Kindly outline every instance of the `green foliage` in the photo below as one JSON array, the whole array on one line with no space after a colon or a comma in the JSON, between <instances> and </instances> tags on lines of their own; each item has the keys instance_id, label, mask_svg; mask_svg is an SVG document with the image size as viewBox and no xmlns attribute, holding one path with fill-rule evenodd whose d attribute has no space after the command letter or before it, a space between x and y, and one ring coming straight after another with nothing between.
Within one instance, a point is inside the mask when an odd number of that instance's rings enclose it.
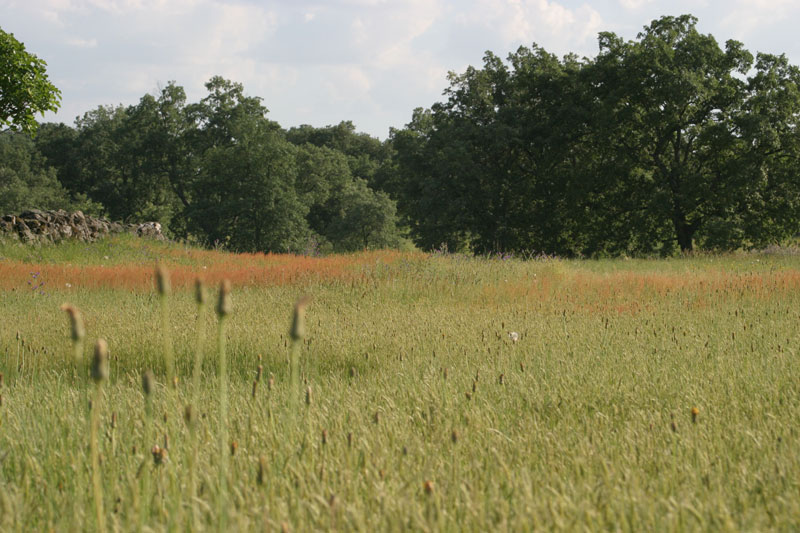
<instances>
[{"instance_id":1,"label":"green foliage","mask_svg":"<svg viewBox=\"0 0 800 533\"><path fill-rule=\"evenodd\" d=\"M46 62L25 50L25 46L12 35L0 29L0 126L8 126L12 129L35 135L37 125L35 114L59 109L61 97L59 90L51 84L46 74Z\"/></svg>"},{"instance_id":2,"label":"green foliage","mask_svg":"<svg viewBox=\"0 0 800 533\"><path fill-rule=\"evenodd\" d=\"M301 201L295 186L294 146L286 141L278 125L265 118L266 110L257 98L243 96L243 86L215 77L207 85L210 95L191 107L189 113L196 126L193 142L202 149L198 172L192 187L192 201L187 211L192 224L201 229L209 243L222 243L235 251L299 251L308 238L309 232L305 217L307 209Z\"/></svg>"},{"instance_id":3,"label":"green foliage","mask_svg":"<svg viewBox=\"0 0 800 533\"><path fill-rule=\"evenodd\" d=\"M331 202L336 209L331 218L324 234L334 245L334 251L345 252L367 249L396 248L402 243L397 227L396 210L394 203L385 192L371 190L365 180L357 178L343 189L338 197L334 197Z\"/></svg>"},{"instance_id":4,"label":"green foliage","mask_svg":"<svg viewBox=\"0 0 800 533\"><path fill-rule=\"evenodd\" d=\"M401 242L398 229L395 204L386 193L371 189L365 179L353 176L346 155L328 147L319 147L308 143L297 148L298 181L297 188L309 210L307 218L311 229L323 239L322 248L329 246L333 251L342 252L399 246Z\"/></svg>"},{"instance_id":5,"label":"green foliage","mask_svg":"<svg viewBox=\"0 0 800 533\"><path fill-rule=\"evenodd\" d=\"M288 140L297 146L308 144L323 148L327 148L345 155L351 173L354 177L366 180L371 188L378 190L383 189L384 167L390 163L392 155L390 143L384 143L379 140L364 133L358 133L353 123L349 121L343 121L337 125L320 128L304 125L289 129L286 134Z\"/></svg>"},{"instance_id":6,"label":"green foliage","mask_svg":"<svg viewBox=\"0 0 800 533\"><path fill-rule=\"evenodd\" d=\"M144 95L136 106L99 107L77 120L75 129L62 125L44 125L36 147L58 171L60 182L73 193L82 193L107 207L110 218L130 221L157 220L175 236L240 251L304 252L311 242L320 242L323 250L347 250L388 246L398 243L394 201L365 185L389 159L390 150L378 140L356 132L350 122L318 130L305 126L287 133L269 119L260 98L247 96L242 85L216 76L206 84L208 95L198 102L187 104L184 89L171 81L158 96Z\"/></svg>"},{"instance_id":7,"label":"green foliage","mask_svg":"<svg viewBox=\"0 0 800 533\"><path fill-rule=\"evenodd\" d=\"M81 210L88 214L99 214L102 210L102 206L90 200L83 194L71 195L58 181L55 169L47 164L43 157L39 154L30 138L24 134L6 131L0 133L0 214L17 214L27 209L48 209Z\"/></svg>"},{"instance_id":8,"label":"green foliage","mask_svg":"<svg viewBox=\"0 0 800 533\"><path fill-rule=\"evenodd\" d=\"M243 85L217 76L208 81L206 98L187 104L185 90L171 81L158 95L144 95L136 106L99 107L85 114L73 127L45 124L35 145L69 193L102 204L112 218L133 221L156 219L177 237L243 251L344 251L401 245L406 231L420 248L485 253L507 251L575 256L668 255L700 248L719 250L760 247L781 242L800 232L800 70L783 56L751 55L737 40L720 45L713 36L698 33L694 16L684 15L657 18L629 42L610 32L601 33L596 58L557 57L538 46L521 47L504 60L487 51L481 67L450 74L444 101L414 112L409 124L384 142L358 132L350 121L320 128L305 125L285 130L270 120L260 98L246 95ZM7 198L19 198L24 188L8 179Z\"/></svg>"},{"instance_id":9,"label":"green foliage","mask_svg":"<svg viewBox=\"0 0 800 533\"><path fill-rule=\"evenodd\" d=\"M610 33L599 34L600 53L595 59L557 58L536 46L519 49L504 62L488 51L481 69L470 67L462 74L451 74L445 102L415 112L408 127L391 133L397 161L390 182L402 214L418 245L431 249L442 243L479 252L532 250L565 255L670 254L677 248L690 252L695 244L720 249L759 246L780 241L800 230L799 140L800 74L783 56L758 55L756 63L740 42L728 41L723 50L712 36L698 33L694 16L657 18L631 42Z\"/></svg>"}]
</instances>

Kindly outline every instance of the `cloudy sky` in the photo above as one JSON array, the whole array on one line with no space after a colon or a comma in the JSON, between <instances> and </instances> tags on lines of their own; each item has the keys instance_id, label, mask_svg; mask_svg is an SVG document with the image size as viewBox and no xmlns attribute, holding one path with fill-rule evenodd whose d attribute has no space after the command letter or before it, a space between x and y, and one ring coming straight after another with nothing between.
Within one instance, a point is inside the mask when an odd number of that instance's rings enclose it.
<instances>
[{"instance_id":1,"label":"cloudy sky","mask_svg":"<svg viewBox=\"0 0 800 533\"><path fill-rule=\"evenodd\" d=\"M503 57L521 45L536 43L560 55L571 52L590 57L597 52L597 32L612 31L630 40L655 17L691 13L699 18L699 31L713 34L721 44L728 39L740 39L751 52L786 53L793 63L800 64L800 39L796 38L796 24L800 19L800 0L257 0L0 0L0 25L47 62L50 79L63 92L60 112L45 116L45 120L73 123L76 117L100 105L135 104L144 93L155 93L171 79L184 87L191 103L205 96L204 82L216 74L243 83L247 94L262 97L271 117L285 127L307 124L322 126L352 119L358 130L386 139L390 127L402 127L410 120L412 109L440 102L448 71L463 71L467 65L480 65L483 52L489 50Z\"/></svg>"}]
</instances>

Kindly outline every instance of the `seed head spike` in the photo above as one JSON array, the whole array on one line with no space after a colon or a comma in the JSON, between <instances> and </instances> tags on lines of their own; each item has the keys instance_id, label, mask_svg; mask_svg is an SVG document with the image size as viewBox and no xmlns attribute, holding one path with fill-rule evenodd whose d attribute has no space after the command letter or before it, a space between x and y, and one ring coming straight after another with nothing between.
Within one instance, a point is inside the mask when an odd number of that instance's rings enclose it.
<instances>
[{"instance_id":1,"label":"seed head spike","mask_svg":"<svg viewBox=\"0 0 800 533\"><path fill-rule=\"evenodd\" d=\"M146 396L150 396L153 391L155 380L155 376L151 370L148 370L143 373L142 378L142 385L143 391Z\"/></svg>"},{"instance_id":2,"label":"seed head spike","mask_svg":"<svg viewBox=\"0 0 800 533\"><path fill-rule=\"evenodd\" d=\"M231 312L231 300L230 295L231 289L231 285L229 280L226 279L221 282L219 293L219 297L216 311L219 317L223 317L229 315Z\"/></svg>"},{"instance_id":3,"label":"seed head spike","mask_svg":"<svg viewBox=\"0 0 800 533\"><path fill-rule=\"evenodd\" d=\"M69 315L71 327L71 336L74 343L82 340L85 338L85 329L82 317L78 309L71 305L66 303L61 305L61 310L65 311Z\"/></svg>"},{"instance_id":4,"label":"seed head spike","mask_svg":"<svg viewBox=\"0 0 800 533\"><path fill-rule=\"evenodd\" d=\"M195 299L198 304L205 304L207 299L205 286L202 280L198 278L195 282Z\"/></svg>"},{"instance_id":5,"label":"seed head spike","mask_svg":"<svg viewBox=\"0 0 800 533\"><path fill-rule=\"evenodd\" d=\"M106 341L103 339L98 339L96 343L91 369L91 375L93 380L97 383L107 380L109 376L108 353L108 349Z\"/></svg>"},{"instance_id":6,"label":"seed head spike","mask_svg":"<svg viewBox=\"0 0 800 533\"><path fill-rule=\"evenodd\" d=\"M294 310L292 326L291 325L290 335L294 341L302 340L305 336L305 309L310 301L310 296L303 296L296 302Z\"/></svg>"},{"instance_id":7,"label":"seed head spike","mask_svg":"<svg viewBox=\"0 0 800 533\"><path fill-rule=\"evenodd\" d=\"M171 286L169 274L166 268L162 265L158 264L156 268L156 282L157 290L160 296L165 296L171 292Z\"/></svg>"}]
</instances>

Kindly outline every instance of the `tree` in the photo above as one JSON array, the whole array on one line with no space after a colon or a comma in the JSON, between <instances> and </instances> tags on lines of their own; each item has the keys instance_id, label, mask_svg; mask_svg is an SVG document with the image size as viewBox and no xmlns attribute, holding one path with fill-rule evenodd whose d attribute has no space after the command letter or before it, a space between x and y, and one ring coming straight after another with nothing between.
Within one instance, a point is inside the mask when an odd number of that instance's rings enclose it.
<instances>
[{"instance_id":1,"label":"tree","mask_svg":"<svg viewBox=\"0 0 800 533\"><path fill-rule=\"evenodd\" d=\"M451 75L446 101L416 112L406 129L392 132L391 141L396 154L389 183L417 245L429 248L444 244L477 252L531 250L564 255L671 254L675 250L690 251L697 245L712 248L752 247L779 240L800 231L800 71L781 56L759 55L753 69L753 57L738 41L727 41L723 50L712 36L698 33L694 16L686 15L656 19L631 42L610 33L600 33L598 57L584 60L571 55L559 59L536 46L520 48L504 62L488 51L482 67Z\"/></svg>"},{"instance_id":2,"label":"tree","mask_svg":"<svg viewBox=\"0 0 800 533\"><path fill-rule=\"evenodd\" d=\"M371 190L364 179L358 178L348 183L340 195L334 198L332 203L338 208L326 228L325 235L332 243L336 252L348 252L366 249L375 249L395 247L399 246L401 240L397 226L395 203L384 192Z\"/></svg>"},{"instance_id":3,"label":"tree","mask_svg":"<svg viewBox=\"0 0 800 533\"><path fill-rule=\"evenodd\" d=\"M746 91L747 97L735 120L744 155L730 165L736 165L736 174L743 183L739 188L736 201L729 207L730 217L724 219L727 239L719 243L722 247L745 244L760 246L781 241L800 232L800 68L789 63L785 55L758 54L753 75L748 79Z\"/></svg>"},{"instance_id":4,"label":"tree","mask_svg":"<svg viewBox=\"0 0 800 533\"><path fill-rule=\"evenodd\" d=\"M579 80L582 65L570 55L562 61L538 47L530 49L523 47L509 57L510 66L488 51L482 69L470 67L462 75L451 74L447 102L435 104L429 111L418 109L406 129L392 132L391 138L396 152L397 169L391 182L398 195L400 208L418 245L429 248L445 244L451 250L468 248L478 253L526 249L569 254L574 251L571 216L576 208L568 204L572 181L580 164L578 140L585 135L582 95Z\"/></svg>"},{"instance_id":5,"label":"tree","mask_svg":"<svg viewBox=\"0 0 800 533\"><path fill-rule=\"evenodd\" d=\"M13 35L0 29L0 126L5 126L28 133L35 134L37 126L34 114L55 111L60 107L60 91L51 84L46 74L46 62L34 55L26 52L24 45L15 39Z\"/></svg>"},{"instance_id":6,"label":"tree","mask_svg":"<svg viewBox=\"0 0 800 533\"><path fill-rule=\"evenodd\" d=\"M697 19L689 15L677 17L663 17L653 22L638 35L638 41L628 43L611 33L601 33L599 54L592 67L592 79L599 111L593 124L597 139L612 144L617 176L623 181L619 190L631 209L647 212L648 219L671 222L674 238L682 251L692 250L695 236L709 217L720 214L742 191L731 164L743 156L743 146L737 133L735 119L744 102L746 83L742 78L752 66L752 56L738 41L728 41L723 51L712 36L700 34L696 28Z\"/></svg>"},{"instance_id":7,"label":"tree","mask_svg":"<svg viewBox=\"0 0 800 533\"><path fill-rule=\"evenodd\" d=\"M87 213L99 214L103 207L92 202L84 195L79 194L72 196L58 181L55 169L47 165L45 160L39 153L29 137L19 132L0 132L0 214L10 214L33 208L44 209L82 210Z\"/></svg>"},{"instance_id":8,"label":"tree","mask_svg":"<svg viewBox=\"0 0 800 533\"><path fill-rule=\"evenodd\" d=\"M73 193L82 192L106 206L109 216L117 220L158 221L174 235L186 236L186 226L183 211L190 201L187 194L191 164L184 142L188 126L184 114L185 92L171 82L158 96L145 94L135 106L100 106L76 120L76 129L62 124L43 124L35 141L41 152L58 171L58 177L62 184Z\"/></svg>"},{"instance_id":9,"label":"tree","mask_svg":"<svg viewBox=\"0 0 800 533\"><path fill-rule=\"evenodd\" d=\"M198 103L187 106L187 112L194 127L188 133L188 142L195 154L196 176L192 184L192 200L187 210L192 227L198 229L208 243L219 243L238 251L284 252L302 250L310 234L305 217L309 209L301 201L295 186L296 175L294 146L286 141L279 126L266 118L267 109L261 105L259 98L245 96L242 85L216 76L206 84L209 95Z\"/></svg>"},{"instance_id":10,"label":"tree","mask_svg":"<svg viewBox=\"0 0 800 533\"><path fill-rule=\"evenodd\" d=\"M390 164L392 155L391 146L365 133L358 133L352 121L343 121L336 125L319 128L315 128L309 125L303 125L289 129L286 135L288 140L294 144L300 146L307 144L322 148L328 148L344 155L353 177L360 178L366 180L371 188L378 190L382 188L383 182L382 172L384 165Z\"/></svg>"}]
</instances>

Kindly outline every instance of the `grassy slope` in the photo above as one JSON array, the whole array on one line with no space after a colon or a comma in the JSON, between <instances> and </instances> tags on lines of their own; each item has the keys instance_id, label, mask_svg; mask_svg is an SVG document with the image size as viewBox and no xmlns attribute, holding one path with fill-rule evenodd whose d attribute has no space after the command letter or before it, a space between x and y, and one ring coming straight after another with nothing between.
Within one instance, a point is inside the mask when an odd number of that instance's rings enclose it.
<instances>
[{"instance_id":1,"label":"grassy slope","mask_svg":"<svg viewBox=\"0 0 800 533\"><path fill-rule=\"evenodd\" d=\"M189 523L193 510L209 528L217 523L219 449L213 315L206 316L206 364L200 402L200 494L193 504L188 496L188 433L180 416L190 397L190 362L194 353L196 308L188 286L197 272L213 282L229 273L234 278L234 312L228 327L230 382L229 435L237 444L226 489L229 523L241 527L376 529L549 529L744 530L793 529L800 526L800 397L797 324L800 305L800 259L794 256L732 256L660 261L522 262L401 254L369 254L321 259L224 255L122 238L90 246L67 245L34 251L7 245L0 249L0 370L4 375L0 413L0 529L85 529L94 525L84 381L76 378L71 360L67 319L57 307L67 300L83 310L90 340L103 335L112 349L112 380L103 403L103 476L109 525L129 530L143 523L157 529ZM139 383L142 370L153 368L163 383L162 331L151 279L155 257L170 265L179 286L171 300L171 329L181 377L178 399L163 386L156 389L154 433L145 437L144 400ZM313 399L295 418L288 412L288 331L292 303L304 292L314 296L300 365ZM168 463L156 466L148 450L169 436ZM29 290L30 271L46 281L43 290ZM253 398L252 383L259 363L266 374ZM259 457L265 466L264 485L256 483ZM78 265L92 276L81 277L64 265ZM142 483L150 506L142 519ZM690 408L699 407L698 423L692 423ZM520 332L518 344L510 341L509 331Z\"/></svg>"}]
</instances>

